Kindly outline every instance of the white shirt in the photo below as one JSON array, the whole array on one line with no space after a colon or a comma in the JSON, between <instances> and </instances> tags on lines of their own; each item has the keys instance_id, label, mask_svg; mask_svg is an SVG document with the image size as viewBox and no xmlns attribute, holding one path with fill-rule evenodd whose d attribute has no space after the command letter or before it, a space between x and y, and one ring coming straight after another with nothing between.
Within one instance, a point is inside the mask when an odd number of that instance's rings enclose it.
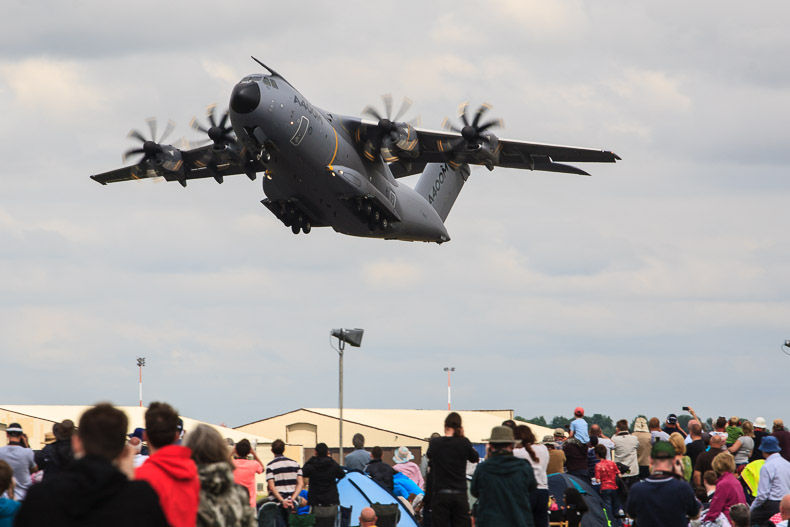
<instances>
[{"instance_id":1,"label":"white shirt","mask_svg":"<svg viewBox=\"0 0 790 527\"><path fill-rule=\"evenodd\" d=\"M525 448L515 448L512 455L526 460L532 467L537 483L537 489L548 489L547 469L549 461L549 453L547 447L541 444L533 444L532 449L539 460L534 462Z\"/></svg>"}]
</instances>

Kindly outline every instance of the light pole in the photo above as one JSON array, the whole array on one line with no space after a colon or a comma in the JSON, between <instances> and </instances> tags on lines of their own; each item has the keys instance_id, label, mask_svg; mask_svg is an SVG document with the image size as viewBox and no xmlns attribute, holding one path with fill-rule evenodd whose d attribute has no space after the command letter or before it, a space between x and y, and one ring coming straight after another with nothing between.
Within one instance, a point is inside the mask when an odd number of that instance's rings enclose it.
<instances>
[{"instance_id":1,"label":"light pole","mask_svg":"<svg viewBox=\"0 0 790 527\"><path fill-rule=\"evenodd\" d=\"M343 442L343 359L345 344L347 343L354 347L360 347L364 330L357 328L355 329L333 329L330 333L331 337L338 338L338 344L339 364L339 464L344 465Z\"/></svg>"},{"instance_id":2,"label":"light pole","mask_svg":"<svg viewBox=\"0 0 790 527\"><path fill-rule=\"evenodd\" d=\"M448 380L448 411L452 410L451 409L451 372L455 371L455 367L445 367L443 370L447 372Z\"/></svg>"},{"instance_id":3,"label":"light pole","mask_svg":"<svg viewBox=\"0 0 790 527\"><path fill-rule=\"evenodd\" d=\"M145 365L145 358L140 357L136 359L139 370L139 406L141 407L143 406L142 401L142 369Z\"/></svg>"}]
</instances>

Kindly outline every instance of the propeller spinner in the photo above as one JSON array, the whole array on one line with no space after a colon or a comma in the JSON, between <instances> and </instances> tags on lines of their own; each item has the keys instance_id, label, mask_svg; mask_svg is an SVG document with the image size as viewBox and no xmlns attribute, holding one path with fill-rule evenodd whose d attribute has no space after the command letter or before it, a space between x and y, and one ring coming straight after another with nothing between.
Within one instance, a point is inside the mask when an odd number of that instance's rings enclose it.
<instances>
[{"instance_id":1,"label":"propeller spinner","mask_svg":"<svg viewBox=\"0 0 790 527\"><path fill-rule=\"evenodd\" d=\"M382 114L369 105L363 109L362 114L368 116L377 121L376 127L369 130L363 146L364 155L371 161L375 159L376 152L380 151L386 163L395 162L398 158L394 151L413 153L418 144L413 128L420 125L420 116L406 122L398 122L412 105L412 101L405 96L400 108L393 118L392 113L392 97L389 93L382 96L382 97L386 113ZM358 135L358 141L362 138Z\"/></svg>"}]
</instances>

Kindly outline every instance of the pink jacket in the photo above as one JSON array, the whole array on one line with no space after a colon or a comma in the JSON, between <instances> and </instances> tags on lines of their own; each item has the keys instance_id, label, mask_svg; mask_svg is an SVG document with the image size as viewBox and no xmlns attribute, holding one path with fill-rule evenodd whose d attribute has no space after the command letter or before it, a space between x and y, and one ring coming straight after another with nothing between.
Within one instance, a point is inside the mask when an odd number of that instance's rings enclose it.
<instances>
[{"instance_id":1,"label":"pink jacket","mask_svg":"<svg viewBox=\"0 0 790 527\"><path fill-rule=\"evenodd\" d=\"M723 512L730 522L729 509L732 505L740 503L747 504L746 499L741 485L732 473L726 472L719 477L710 507L702 521L714 521Z\"/></svg>"},{"instance_id":2,"label":"pink jacket","mask_svg":"<svg viewBox=\"0 0 790 527\"><path fill-rule=\"evenodd\" d=\"M424 490L424 480L421 473L419 466L414 463L410 461L405 463L398 463L394 464L393 469L398 472L402 473L408 477L418 485L420 489Z\"/></svg>"}]
</instances>

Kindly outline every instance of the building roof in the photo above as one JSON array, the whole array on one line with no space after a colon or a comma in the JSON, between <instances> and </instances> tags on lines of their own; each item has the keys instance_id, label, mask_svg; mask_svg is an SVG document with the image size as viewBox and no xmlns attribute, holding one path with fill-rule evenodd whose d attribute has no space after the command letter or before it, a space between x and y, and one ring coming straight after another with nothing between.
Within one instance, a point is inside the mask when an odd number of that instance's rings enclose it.
<instances>
[{"instance_id":1,"label":"building roof","mask_svg":"<svg viewBox=\"0 0 790 527\"><path fill-rule=\"evenodd\" d=\"M358 423L369 426L427 440L435 432L443 434L444 429L443 424L448 412L444 410L384 409L343 409L343 420ZM473 443L485 443L490 436L492 427L499 426L503 422L502 411L463 411L457 411L461 416L465 434ZM339 408L305 408L305 410L339 419ZM549 435L553 433L552 429L529 424L539 442L544 435Z\"/></svg>"},{"instance_id":2,"label":"building roof","mask_svg":"<svg viewBox=\"0 0 790 527\"><path fill-rule=\"evenodd\" d=\"M53 423L60 422L66 419L71 419L76 424L83 412L93 406L67 405L0 405L0 411L5 411L23 415ZM217 430L223 437L232 439L237 442L245 438L256 441L260 444L265 443L273 443L272 439L243 432L234 429L181 416L187 433L199 424L207 424ZM138 427L145 427L144 415L147 408L136 406L116 406L125 412L129 420L129 432Z\"/></svg>"}]
</instances>

